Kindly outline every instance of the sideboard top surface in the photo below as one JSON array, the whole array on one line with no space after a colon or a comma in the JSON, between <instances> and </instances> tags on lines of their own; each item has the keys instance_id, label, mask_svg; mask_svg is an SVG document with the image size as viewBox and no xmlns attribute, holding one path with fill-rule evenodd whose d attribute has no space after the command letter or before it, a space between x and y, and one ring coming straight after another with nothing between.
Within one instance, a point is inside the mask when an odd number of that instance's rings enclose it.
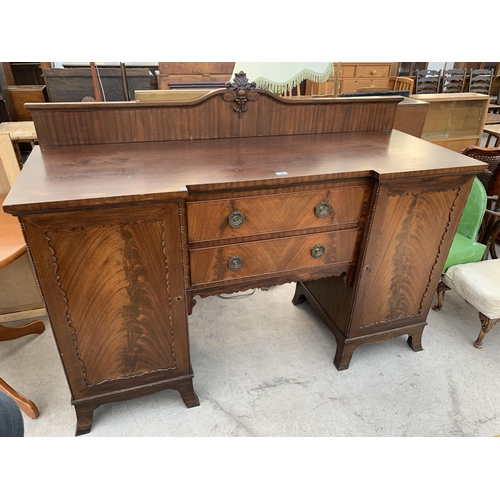
<instances>
[{"instance_id":1,"label":"sideboard top surface","mask_svg":"<svg viewBox=\"0 0 500 500\"><path fill-rule=\"evenodd\" d=\"M187 198L190 192L221 189L243 189L287 186L297 183L359 178L372 176L386 179L480 171L484 169L483 163L398 131L383 131L204 140L46 147L35 147L4 203L4 210L15 215L45 210L81 208L126 202L177 199Z\"/></svg>"}]
</instances>

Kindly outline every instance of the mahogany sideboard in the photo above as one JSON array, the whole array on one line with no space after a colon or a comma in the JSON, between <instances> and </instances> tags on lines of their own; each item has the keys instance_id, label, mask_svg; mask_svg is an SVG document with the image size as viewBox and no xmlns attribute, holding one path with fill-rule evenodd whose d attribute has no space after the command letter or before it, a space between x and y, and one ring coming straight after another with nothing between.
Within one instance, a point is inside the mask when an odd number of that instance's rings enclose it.
<instances>
[{"instance_id":1,"label":"mahogany sideboard","mask_svg":"<svg viewBox=\"0 0 500 500\"><path fill-rule=\"evenodd\" d=\"M177 389L187 407L198 406L189 351L188 318L195 304L194 298L296 281L295 304L307 300L334 334L337 346L333 361L338 370L347 369L356 346L406 335L413 351L422 350L421 339L431 302L474 175L486 167L483 163L393 129L393 124L400 97L371 97L351 99L285 99L257 89L240 73L226 87L189 102L40 103L27 105L35 123L39 141L5 201L3 210L19 218L43 295L77 416L76 435L91 431L94 410L103 403L124 400L166 389Z\"/></svg>"}]
</instances>

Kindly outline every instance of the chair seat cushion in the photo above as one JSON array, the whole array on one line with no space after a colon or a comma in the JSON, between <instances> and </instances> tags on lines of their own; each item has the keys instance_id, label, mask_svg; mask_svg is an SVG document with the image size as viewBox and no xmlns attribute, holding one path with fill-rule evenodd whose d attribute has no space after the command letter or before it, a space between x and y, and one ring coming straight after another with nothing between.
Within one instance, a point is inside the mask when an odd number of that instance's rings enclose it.
<instances>
[{"instance_id":1,"label":"chair seat cushion","mask_svg":"<svg viewBox=\"0 0 500 500\"><path fill-rule=\"evenodd\" d=\"M500 259L493 259L480 262L456 265L450 267L441 280L477 310L481 312L490 319L495 319L500 318Z\"/></svg>"},{"instance_id":2,"label":"chair seat cushion","mask_svg":"<svg viewBox=\"0 0 500 500\"><path fill-rule=\"evenodd\" d=\"M443 273L447 272L448 268L455 265L481 261L481 260L486 249L485 245L470 239L458 233L456 233L453 240L451 248L444 266Z\"/></svg>"}]
</instances>

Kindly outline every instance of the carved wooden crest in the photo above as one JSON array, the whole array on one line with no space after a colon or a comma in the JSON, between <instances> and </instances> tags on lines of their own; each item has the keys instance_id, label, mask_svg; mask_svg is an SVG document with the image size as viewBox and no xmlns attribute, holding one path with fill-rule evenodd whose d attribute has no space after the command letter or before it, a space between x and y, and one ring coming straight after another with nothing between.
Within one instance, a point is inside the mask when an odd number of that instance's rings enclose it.
<instances>
[{"instance_id":1,"label":"carved wooden crest","mask_svg":"<svg viewBox=\"0 0 500 500\"><path fill-rule=\"evenodd\" d=\"M226 82L226 88L232 92L227 92L223 95L223 99L227 101L234 101L237 105L232 109L239 114L241 120L243 112L247 111L246 102L256 100L259 98L259 93L253 89L257 88L255 82L250 83L244 72L240 71L239 73L235 73L234 82Z\"/></svg>"}]
</instances>

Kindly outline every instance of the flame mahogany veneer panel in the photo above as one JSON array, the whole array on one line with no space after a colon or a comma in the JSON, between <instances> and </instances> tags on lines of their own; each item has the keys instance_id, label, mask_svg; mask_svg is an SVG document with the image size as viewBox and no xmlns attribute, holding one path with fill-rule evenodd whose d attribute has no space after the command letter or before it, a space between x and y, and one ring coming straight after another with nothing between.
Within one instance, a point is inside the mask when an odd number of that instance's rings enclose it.
<instances>
[{"instance_id":1,"label":"flame mahogany veneer panel","mask_svg":"<svg viewBox=\"0 0 500 500\"><path fill-rule=\"evenodd\" d=\"M94 211L54 214L24 219L24 228L31 243L31 252L54 327L55 336L64 353L63 360L74 397L119 387L154 381L166 376L173 377L189 374L188 352L184 321L184 297L182 279L182 264L177 203L161 207L149 207L145 210L114 209L105 214Z\"/></svg>"},{"instance_id":2,"label":"flame mahogany veneer panel","mask_svg":"<svg viewBox=\"0 0 500 500\"><path fill-rule=\"evenodd\" d=\"M413 316L417 318L422 312L427 293L433 296L435 289L429 286L432 279L440 275L442 268L437 265L450 224L450 217L459 198L460 188L446 190L394 193L381 192L381 196L387 195L386 208L383 219L380 223L384 230L379 237L375 254L369 261L371 271L366 278L366 294L369 299L364 301L360 321L360 330L379 323L386 323ZM447 218L437 215L446 213L450 214Z\"/></svg>"}]
</instances>

